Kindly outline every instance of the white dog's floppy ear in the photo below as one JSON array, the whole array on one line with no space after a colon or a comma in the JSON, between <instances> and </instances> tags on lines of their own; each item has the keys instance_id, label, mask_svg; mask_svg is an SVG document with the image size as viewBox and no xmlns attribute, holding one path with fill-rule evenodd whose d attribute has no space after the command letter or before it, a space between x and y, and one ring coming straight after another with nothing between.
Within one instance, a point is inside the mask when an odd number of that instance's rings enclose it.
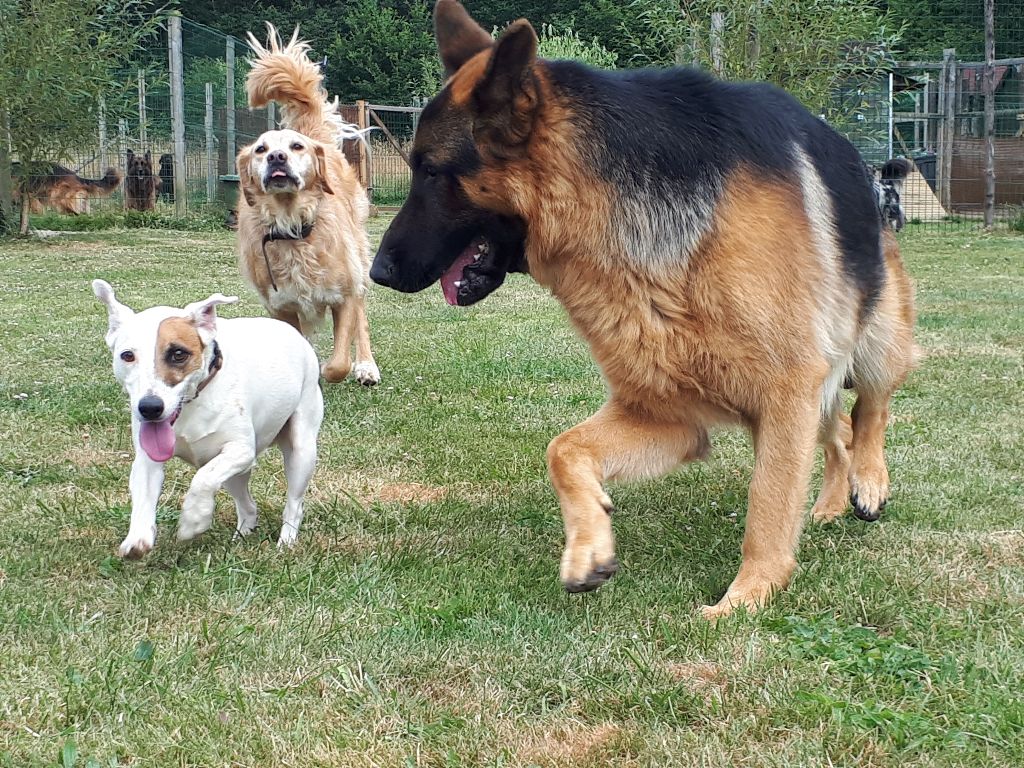
<instances>
[{"instance_id":1,"label":"white dog's floppy ear","mask_svg":"<svg viewBox=\"0 0 1024 768\"><path fill-rule=\"evenodd\" d=\"M105 338L108 347L112 348L116 333L121 324L135 314L131 309L117 301L111 285L102 279L97 279L92 282L92 287L95 295L108 309L108 328Z\"/></svg>"},{"instance_id":2,"label":"white dog's floppy ear","mask_svg":"<svg viewBox=\"0 0 1024 768\"><path fill-rule=\"evenodd\" d=\"M213 336L216 329L216 306L223 304L231 304L240 300L235 296L225 296L217 292L204 300L187 305L183 311L196 328L204 342L208 343Z\"/></svg>"}]
</instances>

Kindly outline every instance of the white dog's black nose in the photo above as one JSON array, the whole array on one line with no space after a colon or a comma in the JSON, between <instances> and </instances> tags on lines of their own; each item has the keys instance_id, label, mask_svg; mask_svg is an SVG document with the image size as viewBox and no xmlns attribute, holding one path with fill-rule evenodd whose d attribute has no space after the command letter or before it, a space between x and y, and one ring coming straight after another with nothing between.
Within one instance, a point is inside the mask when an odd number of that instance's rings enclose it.
<instances>
[{"instance_id":1,"label":"white dog's black nose","mask_svg":"<svg viewBox=\"0 0 1024 768\"><path fill-rule=\"evenodd\" d=\"M141 417L146 420L157 420L163 414L164 408L164 404L161 398L155 395L145 395L138 403L138 410Z\"/></svg>"},{"instance_id":2,"label":"white dog's black nose","mask_svg":"<svg viewBox=\"0 0 1024 768\"><path fill-rule=\"evenodd\" d=\"M267 156L267 162L273 165L280 164L284 165L287 161L287 154L282 150L277 150L269 153Z\"/></svg>"}]
</instances>

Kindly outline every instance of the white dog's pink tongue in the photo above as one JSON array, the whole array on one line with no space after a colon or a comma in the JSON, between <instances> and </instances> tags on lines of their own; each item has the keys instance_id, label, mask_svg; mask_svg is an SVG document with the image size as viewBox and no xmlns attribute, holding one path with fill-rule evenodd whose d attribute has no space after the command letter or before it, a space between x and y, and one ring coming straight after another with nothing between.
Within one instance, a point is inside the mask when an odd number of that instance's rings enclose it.
<instances>
[{"instance_id":1,"label":"white dog's pink tongue","mask_svg":"<svg viewBox=\"0 0 1024 768\"><path fill-rule=\"evenodd\" d=\"M172 423L173 419L169 419L157 422L141 422L139 437L141 446L151 460L158 462L166 462L174 455L175 435Z\"/></svg>"},{"instance_id":2,"label":"white dog's pink tongue","mask_svg":"<svg viewBox=\"0 0 1024 768\"><path fill-rule=\"evenodd\" d=\"M477 249L471 246L464 251L441 277L440 282L446 302L450 305L457 305L457 299L458 287L454 284L462 279L464 268L474 262L477 253Z\"/></svg>"}]
</instances>

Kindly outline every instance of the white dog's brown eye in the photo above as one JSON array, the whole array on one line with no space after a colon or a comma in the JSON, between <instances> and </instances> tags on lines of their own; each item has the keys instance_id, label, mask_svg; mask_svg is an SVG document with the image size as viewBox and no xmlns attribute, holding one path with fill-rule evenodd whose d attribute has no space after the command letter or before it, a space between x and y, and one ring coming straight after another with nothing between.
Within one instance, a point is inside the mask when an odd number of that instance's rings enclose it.
<instances>
[{"instance_id":1,"label":"white dog's brown eye","mask_svg":"<svg viewBox=\"0 0 1024 768\"><path fill-rule=\"evenodd\" d=\"M266 147L263 145L259 145L254 150L256 154L262 154L266 152Z\"/></svg>"},{"instance_id":2,"label":"white dog's brown eye","mask_svg":"<svg viewBox=\"0 0 1024 768\"><path fill-rule=\"evenodd\" d=\"M129 350L124 350L120 355L120 359L127 363L131 363L135 361L135 356L133 352Z\"/></svg>"},{"instance_id":3,"label":"white dog's brown eye","mask_svg":"<svg viewBox=\"0 0 1024 768\"><path fill-rule=\"evenodd\" d=\"M304 148L302 144L297 142L291 145L291 149L296 151L300 151Z\"/></svg>"},{"instance_id":4,"label":"white dog's brown eye","mask_svg":"<svg viewBox=\"0 0 1024 768\"><path fill-rule=\"evenodd\" d=\"M180 365L187 361L191 354L187 350L180 348L172 348L168 352L166 357L169 363L176 365Z\"/></svg>"}]
</instances>

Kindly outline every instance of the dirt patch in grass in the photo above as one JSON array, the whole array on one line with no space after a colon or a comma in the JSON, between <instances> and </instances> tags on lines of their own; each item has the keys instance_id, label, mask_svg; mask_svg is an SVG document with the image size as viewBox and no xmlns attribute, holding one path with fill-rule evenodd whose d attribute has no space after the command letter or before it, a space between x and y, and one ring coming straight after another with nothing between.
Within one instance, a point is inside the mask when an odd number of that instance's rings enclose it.
<instances>
[{"instance_id":1,"label":"dirt patch in grass","mask_svg":"<svg viewBox=\"0 0 1024 768\"><path fill-rule=\"evenodd\" d=\"M603 765L608 764L601 758L610 757L616 752L615 747L624 732L619 725L608 723L594 725L572 722L544 726L537 732L526 734L518 733L509 737L509 743L521 742L516 751L523 764L536 764L542 766L562 766Z\"/></svg>"}]
</instances>

